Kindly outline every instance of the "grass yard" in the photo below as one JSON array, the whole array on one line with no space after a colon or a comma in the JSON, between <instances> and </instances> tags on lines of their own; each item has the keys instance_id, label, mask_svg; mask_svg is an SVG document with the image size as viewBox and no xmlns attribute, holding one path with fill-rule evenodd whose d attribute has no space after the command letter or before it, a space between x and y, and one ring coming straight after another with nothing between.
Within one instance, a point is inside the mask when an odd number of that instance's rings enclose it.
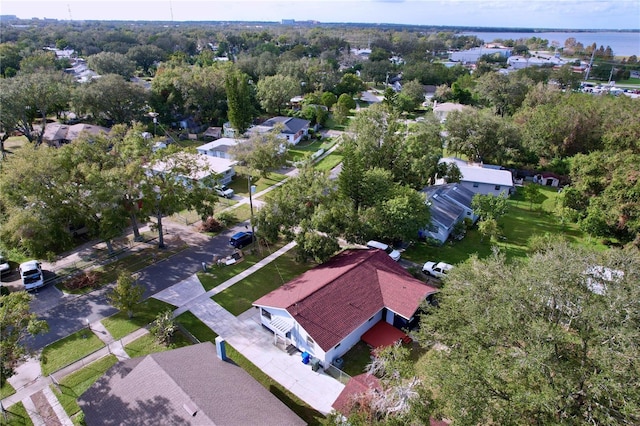
<instances>
[{"instance_id":1,"label":"grass yard","mask_svg":"<svg viewBox=\"0 0 640 426\"><path fill-rule=\"evenodd\" d=\"M229 188L233 189L235 193L244 197L248 197L249 193L249 185L246 171L241 171L242 167L238 167L236 176L228 186ZM265 178L257 176L252 177L252 185L256 186L256 193L264 190L287 178L288 176L272 172Z\"/></svg>"},{"instance_id":2,"label":"grass yard","mask_svg":"<svg viewBox=\"0 0 640 426\"><path fill-rule=\"evenodd\" d=\"M238 315L251 308L252 303L257 299L275 289L306 271L316 265L310 264L300 264L295 261L293 253L287 252L272 262L227 289L216 295L212 299L234 315Z\"/></svg>"},{"instance_id":3,"label":"grass yard","mask_svg":"<svg viewBox=\"0 0 640 426\"><path fill-rule=\"evenodd\" d=\"M92 332L86 329L83 329L45 347L42 352L41 361L42 375L47 376L74 362L79 360L105 346L103 342Z\"/></svg>"},{"instance_id":4,"label":"grass yard","mask_svg":"<svg viewBox=\"0 0 640 426\"><path fill-rule=\"evenodd\" d=\"M365 368L371 361L371 349L367 344L360 340L355 346L350 349L347 353L342 356L344 363L341 371L343 371L352 377L364 373Z\"/></svg>"},{"instance_id":5,"label":"grass yard","mask_svg":"<svg viewBox=\"0 0 640 426\"><path fill-rule=\"evenodd\" d=\"M332 152L325 157L313 166L315 167L313 168L324 171L327 171L332 169L342 162L344 156L335 152Z\"/></svg>"},{"instance_id":6,"label":"grass yard","mask_svg":"<svg viewBox=\"0 0 640 426\"><path fill-rule=\"evenodd\" d=\"M202 342L209 341L215 344L215 338L219 336L190 311L187 311L175 318L177 323L178 323L193 335L198 341Z\"/></svg>"},{"instance_id":7,"label":"grass yard","mask_svg":"<svg viewBox=\"0 0 640 426\"><path fill-rule=\"evenodd\" d=\"M172 341L168 346L158 343L152 334L147 334L135 340L124 347L124 348L128 355L132 358L143 356L153 353L166 351L191 345L191 343L185 335L178 331L174 333Z\"/></svg>"},{"instance_id":8,"label":"grass yard","mask_svg":"<svg viewBox=\"0 0 640 426\"><path fill-rule=\"evenodd\" d=\"M249 204L244 204L240 206L227 211L231 216L235 224L238 224L247 221L251 218L251 208ZM256 211L255 204L254 207L254 215Z\"/></svg>"},{"instance_id":9,"label":"grass yard","mask_svg":"<svg viewBox=\"0 0 640 426\"><path fill-rule=\"evenodd\" d=\"M248 248L243 249L244 257L241 262L229 266L211 267L208 272L199 272L198 277L203 286L206 291L210 290L254 265L260 260L284 246L283 242L272 245L268 248Z\"/></svg>"},{"instance_id":10,"label":"grass yard","mask_svg":"<svg viewBox=\"0 0 640 426\"><path fill-rule=\"evenodd\" d=\"M3 399L7 397L16 393L16 391L14 387L7 381L5 381L4 386L3 384L1 388L0 386L0 399Z\"/></svg>"},{"instance_id":11,"label":"grass yard","mask_svg":"<svg viewBox=\"0 0 640 426\"><path fill-rule=\"evenodd\" d=\"M532 205L524 199L521 188L509 200L509 213L498 221L502 229L503 238L492 243L486 239L482 240L481 236L476 227L468 231L462 241L448 242L438 247L429 246L425 243L421 242L416 243L403 253L403 257L417 263L422 263L428 260L443 261L453 264L461 263L468 259L472 254L477 254L481 258L489 256L492 252L492 246L497 246L509 259L525 257L529 253L528 246L530 238L535 235L543 235L547 234L565 238L573 244L600 249L606 248L601 243L581 231L575 223L562 223L554 212L557 205L561 203L558 189L540 186L540 190L545 197L541 203Z\"/></svg>"},{"instance_id":12,"label":"grass yard","mask_svg":"<svg viewBox=\"0 0 640 426\"><path fill-rule=\"evenodd\" d=\"M32 426L33 423L22 403L20 402L15 404L10 407L5 409L7 419L2 415L0 415L0 425L25 426Z\"/></svg>"},{"instance_id":13,"label":"grass yard","mask_svg":"<svg viewBox=\"0 0 640 426\"><path fill-rule=\"evenodd\" d=\"M138 304L134 310L134 317L130 319L126 312L119 312L112 316L101 321L104 326L115 339L118 340L136 330L149 324L154 321L158 313L162 312L168 309L175 309L172 305L153 298L149 298Z\"/></svg>"},{"instance_id":14,"label":"grass yard","mask_svg":"<svg viewBox=\"0 0 640 426\"><path fill-rule=\"evenodd\" d=\"M54 385L50 386L67 414L71 417L75 424L82 424L83 415L77 403L77 399L111 367L118 362L116 355L109 355L90 364L62 379L59 383L59 389Z\"/></svg>"}]
</instances>

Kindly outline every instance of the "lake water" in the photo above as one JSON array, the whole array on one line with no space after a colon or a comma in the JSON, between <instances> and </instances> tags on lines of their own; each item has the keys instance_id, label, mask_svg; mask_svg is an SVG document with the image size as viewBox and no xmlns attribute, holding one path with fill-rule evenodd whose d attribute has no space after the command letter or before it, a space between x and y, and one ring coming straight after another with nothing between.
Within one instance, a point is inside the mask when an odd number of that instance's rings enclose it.
<instances>
[{"instance_id":1,"label":"lake water","mask_svg":"<svg viewBox=\"0 0 640 426\"><path fill-rule=\"evenodd\" d=\"M610 46L615 56L628 56L635 55L640 57L640 32L464 32L463 35L474 35L481 39L486 43L499 39L509 40L510 39L516 40L524 38L538 37L549 41L549 47L554 41L558 43L559 47L564 47L565 40L569 38L574 38L585 46L591 45L595 42L598 48Z\"/></svg>"}]
</instances>

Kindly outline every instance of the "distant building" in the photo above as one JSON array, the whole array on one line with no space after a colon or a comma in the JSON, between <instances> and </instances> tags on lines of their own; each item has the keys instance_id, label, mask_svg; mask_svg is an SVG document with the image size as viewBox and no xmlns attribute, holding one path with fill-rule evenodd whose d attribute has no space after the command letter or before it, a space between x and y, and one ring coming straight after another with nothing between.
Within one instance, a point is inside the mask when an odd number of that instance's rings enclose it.
<instances>
[{"instance_id":1,"label":"distant building","mask_svg":"<svg viewBox=\"0 0 640 426\"><path fill-rule=\"evenodd\" d=\"M481 57L485 55L489 55L498 54L503 57L508 58L510 57L512 52L510 48L498 48L479 47L457 52L450 52L449 56L449 60L453 62L470 63L476 63Z\"/></svg>"},{"instance_id":2,"label":"distant building","mask_svg":"<svg viewBox=\"0 0 640 426\"><path fill-rule=\"evenodd\" d=\"M110 128L103 127L95 125L81 123L73 125L69 125L60 123L50 123L45 128L43 136L43 141L49 145L59 147L64 144L72 142L79 137L83 132L91 135L106 134L110 133Z\"/></svg>"}]
</instances>

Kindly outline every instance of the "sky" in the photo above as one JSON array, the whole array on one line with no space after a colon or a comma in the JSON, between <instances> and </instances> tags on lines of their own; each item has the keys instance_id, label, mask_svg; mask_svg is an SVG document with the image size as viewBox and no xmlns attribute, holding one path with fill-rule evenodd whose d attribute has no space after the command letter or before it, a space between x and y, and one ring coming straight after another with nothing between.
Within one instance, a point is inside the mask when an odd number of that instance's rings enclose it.
<instances>
[{"instance_id":1,"label":"sky","mask_svg":"<svg viewBox=\"0 0 640 426\"><path fill-rule=\"evenodd\" d=\"M262 21L279 22L283 19L293 19L297 21L313 20L325 23L381 23L448 26L563 29L640 29L640 0L480 0L209 0L0 0L0 14L17 16L24 19L36 17L66 20L117 20L180 21Z\"/></svg>"}]
</instances>

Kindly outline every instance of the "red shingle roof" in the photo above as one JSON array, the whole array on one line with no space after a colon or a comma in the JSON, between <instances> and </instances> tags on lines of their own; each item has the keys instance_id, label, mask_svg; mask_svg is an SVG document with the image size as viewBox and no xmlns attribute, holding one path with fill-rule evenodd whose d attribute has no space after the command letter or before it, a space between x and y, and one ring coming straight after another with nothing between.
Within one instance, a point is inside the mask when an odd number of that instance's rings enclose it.
<instances>
[{"instance_id":1,"label":"red shingle roof","mask_svg":"<svg viewBox=\"0 0 640 426\"><path fill-rule=\"evenodd\" d=\"M436 292L437 290L412 277L406 270L388 256L384 251L376 249L344 251L327 262L307 272L254 302L254 305L285 309L309 334L325 352L339 343L356 328L360 326L385 307L407 319L411 318L428 295Z\"/></svg>"}]
</instances>

